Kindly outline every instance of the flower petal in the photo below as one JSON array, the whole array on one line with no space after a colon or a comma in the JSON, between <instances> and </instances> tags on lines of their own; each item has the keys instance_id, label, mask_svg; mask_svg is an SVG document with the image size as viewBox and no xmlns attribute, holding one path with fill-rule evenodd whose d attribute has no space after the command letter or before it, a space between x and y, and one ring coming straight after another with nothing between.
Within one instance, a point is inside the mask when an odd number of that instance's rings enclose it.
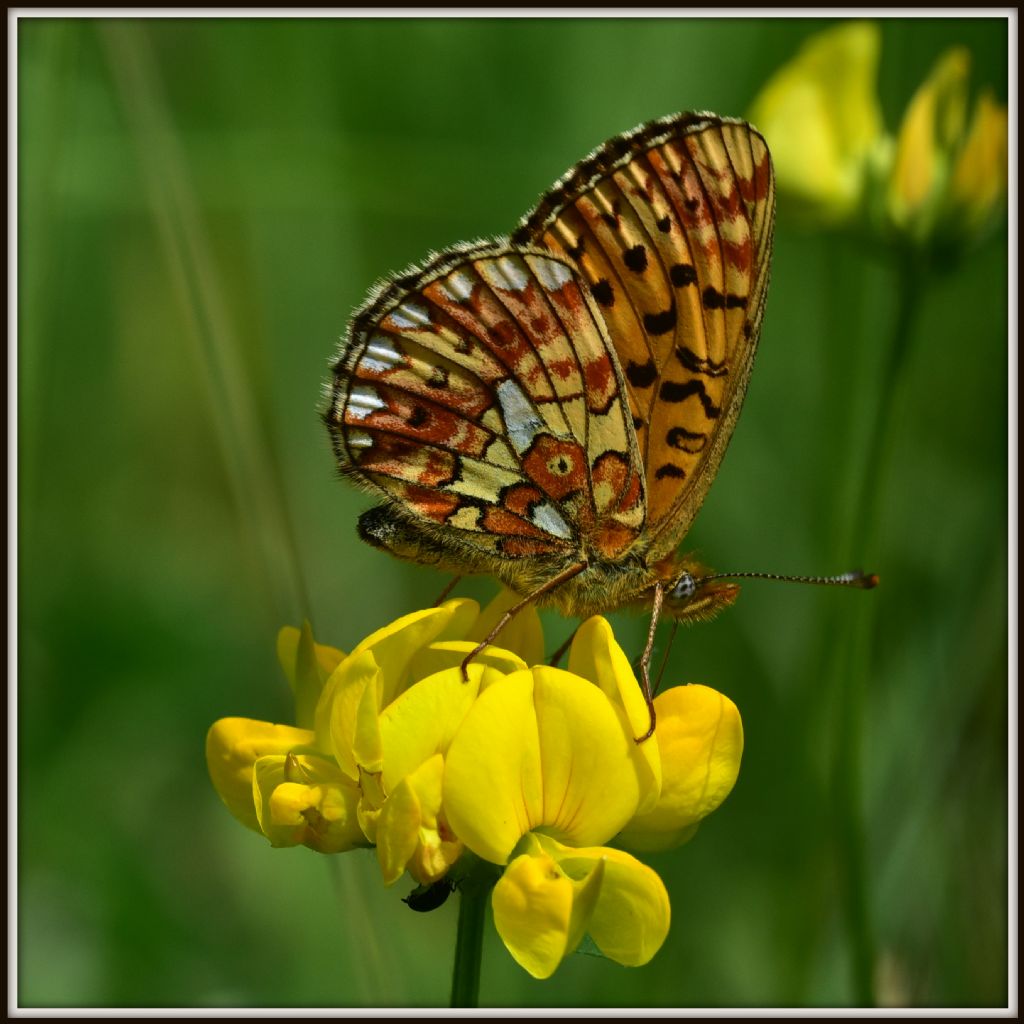
<instances>
[{"instance_id":1,"label":"flower petal","mask_svg":"<svg viewBox=\"0 0 1024 1024\"><path fill-rule=\"evenodd\" d=\"M629 660L616 640L610 625L604 617L596 616L582 623L574 637L569 656L569 671L595 683L621 712L624 730L632 737L638 737L647 732L649 725L649 712L641 689ZM661 765L657 742L634 744L634 752L643 789L639 812L651 809L656 805L661 784Z\"/></svg>"},{"instance_id":2,"label":"flower petal","mask_svg":"<svg viewBox=\"0 0 1024 1024\"><path fill-rule=\"evenodd\" d=\"M412 660L409 668L410 676L416 680L420 680L446 669L460 667L464 660L476 648L476 642L469 640L437 641L421 649ZM469 663L493 668L504 675L530 667L518 655L498 647L488 646Z\"/></svg>"},{"instance_id":3,"label":"flower petal","mask_svg":"<svg viewBox=\"0 0 1024 1024\"><path fill-rule=\"evenodd\" d=\"M894 224L920 241L931 232L950 173L952 152L962 136L965 124L970 55L964 47L953 47L940 58L909 103L898 134L888 193L890 215Z\"/></svg>"},{"instance_id":4,"label":"flower petal","mask_svg":"<svg viewBox=\"0 0 1024 1024\"><path fill-rule=\"evenodd\" d=\"M582 678L552 667L538 666L530 672L515 673L485 689L467 713L447 752L444 803L455 833L479 856L495 863L505 863L522 835L538 827L573 844L588 845L605 841L619 831L637 810L641 789L641 773L633 739L623 728L619 713L599 689Z\"/></svg>"},{"instance_id":5,"label":"flower petal","mask_svg":"<svg viewBox=\"0 0 1024 1024\"><path fill-rule=\"evenodd\" d=\"M481 693L468 711L448 750L445 763L444 804L451 826L462 841L483 859L499 864L505 863L516 844L541 816L542 802L541 765L536 716L533 705L534 680L530 670L510 674Z\"/></svg>"},{"instance_id":6,"label":"flower petal","mask_svg":"<svg viewBox=\"0 0 1024 1024\"><path fill-rule=\"evenodd\" d=\"M647 851L667 849L686 841L692 835L696 823L719 806L732 789L738 775L743 746L742 724L738 710L731 700L709 687L695 684L670 689L655 699L658 722L657 736L662 760L663 774L661 796L654 810L634 818L618 837L620 843L632 849Z\"/></svg>"},{"instance_id":7,"label":"flower petal","mask_svg":"<svg viewBox=\"0 0 1024 1024\"><path fill-rule=\"evenodd\" d=\"M354 733L352 739L352 753L358 766L365 772L378 775L382 769L382 754L379 719L382 703L383 675L378 669L362 689L356 709ZM337 740L339 734L334 725L339 721L336 717L332 721L332 740Z\"/></svg>"},{"instance_id":8,"label":"flower petal","mask_svg":"<svg viewBox=\"0 0 1024 1024\"><path fill-rule=\"evenodd\" d=\"M254 765L252 793L260 829L275 846L305 845L322 853L342 852L366 844L357 819L358 789L338 771L337 766L323 757L290 754L262 756Z\"/></svg>"},{"instance_id":9,"label":"flower petal","mask_svg":"<svg viewBox=\"0 0 1024 1024\"><path fill-rule=\"evenodd\" d=\"M296 722L304 728L312 728L314 711L324 683L344 657L344 653L336 648L315 643L309 623L305 621L301 630L290 626L282 627L277 636L277 656L294 694L296 703Z\"/></svg>"},{"instance_id":10,"label":"flower petal","mask_svg":"<svg viewBox=\"0 0 1024 1024\"><path fill-rule=\"evenodd\" d=\"M461 854L462 844L453 837L440 818L443 769L443 756L437 753L402 780L386 801L376 824L377 854L385 884L389 885L398 880L407 868L419 884L428 884L441 878Z\"/></svg>"},{"instance_id":11,"label":"flower petal","mask_svg":"<svg viewBox=\"0 0 1024 1024\"><path fill-rule=\"evenodd\" d=\"M544 661L544 642L543 631L536 607L532 603L519 612L501 631L496 640L501 648L519 656L528 667ZM495 598L483 610L467 636L475 644L486 638L504 613L523 599L504 587Z\"/></svg>"},{"instance_id":12,"label":"flower petal","mask_svg":"<svg viewBox=\"0 0 1024 1024\"><path fill-rule=\"evenodd\" d=\"M949 206L950 219L959 235L981 234L994 214L1001 209L1007 190L1008 115L1006 107L998 104L990 90L986 90L979 96L967 136L957 158L950 183Z\"/></svg>"},{"instance_id":13,"label":"flower petal","mask_svg":"<svg viewBox=\"0 0 1024 1024\"><path fill-rule=\"evenodd\" d=\"M360 707L368 688L378 707L383 687L380 669L372 651L354 652L341 662L326 682L315 712L315 729L318 748L332 753L344 773L355 782L359 780L359 769L354 747L359 726Z\"/></svg>"},{"instance_id":14,"label":"flower petal","mask_svg":"<svg viewBox=\"0 0 1024 1024\"><path fill-rule=\"evenodd\" d=\"M464 639L478 617L478 603L469 599L456 599L445 602L442 606L417 611L404 616L373 634L357 645L351 656L371 650L383 676L382 708L388 705L409 683L407 670L415 654L422 648L437 640Z\"/></svg>"},{"instance_id":15,"label":"flower petal","mask_svg":"<svg viewBox=\"0 0 1024 1024\"><path fill-rule=\"evenodd\" d=\"M562 846L548 837L539 837L540 845L554 859L565 874L572 879L592 878L595 864L600 863L603 867L600 889L585 928L606 956L625 966L638 966L649 962L662 946L670 926L670 904L664 885L656 872L625 852L605 847L595 847L579 849Z\"/></svg>"},{"instance_id":16,"label":"flower petal","mask_svg":"<svg viewBox=\"0 0 1024 1024\"><path fill-rule=\"evenodd\" d=\"M534 696L543 771L543 811L537 825L543 825L546 832L574 845L589 845L602 842L615 835L636 812L641 794L641 764L646 775L647 762L638 754L635 739L624 730L616 708L601 691L579 677L554 667L538 666L533 669L535 683Z\"/></svg>"},{"instance_id":17,"label":"flower petal","mask_svg":"<svg viewBox=\"0 0 1024 1024\"><path fill-rule=\"evenodd\" d=\"M601 887L603 863L597 860L590 863L588 872L575 879L568 877L558 864L539 844L535 836L528 836L523 847L525 852L513 859L497 883L492 894L492 907L496 929L515 960L534 977L540 979L550 977L563 959L577 947L583 936L594 909Z\"/></svg>"},{"instance_id":18,"label":"flower petal","mask_svg":"<svg viewBox=\"0 0 1024 1024\"><path fill-rule=\"evenodd\" d=\"M777 71L760 91L750 111L750 119L764 134L770 148L780 190L798 202L808 218L835 223L848 218L860 203L870 162L884 141L882 118L877 92L877 72L880 49L879 27L869 22L849 22L822 31L809 38L795 57Z\"/></svg>"},{"instance_id":19,"label":"flower petal","mask_svg":"<svg viewBox=\"0 0 1024 1024\"><path fill-rule=\"evenodd\" d=\"M241 718L226 718L218 721L209 729L206 740L206 756L209 774L218 794L235 818L254 831L261 831L253 798L253 776L254 764L259 758L269 754L284 754L291 751L310 749L315 739L313 732L304 729Z\"/></svg>"},{"instance_id":20,"label":"flower petal","mask_svg":"<svg viewBox=\"0 0 1024 1024\"><path fill-rule=\"evenodd\" d=\"M358 770L352 748L356 735L358 709L371 678L380 693L376 698L379 712L408 686L410 679L409 668L419 651L436 640L462 639L477 617L478 606L475 601L460 599L447 602L442 606L414 612L377 631L360 643L351 654L338 664L324 685L314 715L318 744L325 750L332 749L343 770L354 780L358 779Z\"/></svg>"},{"instance_id":21,"label":"flower petal","mask_svg":"<svg viewBox=\"0 0 1024 1024\"><path fill-rule=\"evenodd\" d=\"M469 680L464 683L459 667L450 668L422 680L408 689L382 712L379 723L382 756L383 786L387 792L392 792L399 783L433 755L446 752L463 719L476 698L485 668L473 662L469 667Z\"/></svg>"}]
</instances>

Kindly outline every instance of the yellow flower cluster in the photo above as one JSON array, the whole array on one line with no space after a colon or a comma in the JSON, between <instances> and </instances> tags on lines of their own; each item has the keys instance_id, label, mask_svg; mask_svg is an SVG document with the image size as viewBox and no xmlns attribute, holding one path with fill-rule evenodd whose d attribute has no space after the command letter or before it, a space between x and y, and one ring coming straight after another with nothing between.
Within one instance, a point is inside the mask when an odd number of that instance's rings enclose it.
<instances>
[{"instance_id":1,"label":"yellow flower cluster","mask_svg":"<svg viewBox=\"0 0 1024 1024\"><path fill-rule=\"evenodd\" d=\"M536 611L526 610L501 634L502 648L488 647L470 666L466 683L458 666L516 598L505 592L481 613L475 601L461 599L405 616L367 638L349 654L315 643L309 628L281 630L277 652L297 698L297 727L233 718L217 721L207 734L207 764L216 789L234 817L278 846L304 845L326 854L374 846L385 885L407 873L422 886L443 879L466 852L503 870L491 894L495 927L514 958L535 977L545 978L588 934L606 956L628 966L649 962L666 938L671 914L667 894L658 874L619 847L643 851L664 850L690 839L700 821L725 799L737 778L743 742L739 712L728 698L702 685L678 686L657 697L658 732L640 745L633 740L647 729L647 708L631 666L603 617L583 623L571 646L568 671L541 664L544 641Z\"/></svg>"},{"instance_id":2,"label":"yellow flower cluster","mask_svg":"<svg viewBox=\"0 0 1024 1024\"><path fill-rule=\"evenodd\" d=\"M795 210L814 222L831 225L851 224L858 219L885 234L918 246L934 241L956 243L979 237L1001 211L1007 188L1007 111L988 90L982 92L968 121L969 52L958 46L943 54L909 102L895 138L885 131L877 91L877 74L881 45L879 27L866 21L841 24L812 36L792 61L780 68L759 93L750 111L750 119L762 130L772 151L780 192L789 198Z\"/></svg>"}]
</instances>

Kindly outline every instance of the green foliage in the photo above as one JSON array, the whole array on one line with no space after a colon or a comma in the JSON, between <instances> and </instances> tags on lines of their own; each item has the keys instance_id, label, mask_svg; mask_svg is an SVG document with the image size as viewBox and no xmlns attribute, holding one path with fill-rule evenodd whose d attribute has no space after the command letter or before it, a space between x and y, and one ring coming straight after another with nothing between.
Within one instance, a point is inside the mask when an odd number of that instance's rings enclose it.
<instances>
[{"instance_id":1,"label":"green foliage","mask_svg":"<svg viewBox=\"0 0 1024 1024\"><path fill-rule=\"evenodd\" d=\"M505 232L555 178L600 141L642 120L689 107L741 115L766 77L823 23L797 20L24 20L19 21L18 663L19 993L23 1006L445 1005L448 995L457 903L417 916L379 883L373 858L271 850L224 813L204 771L203 740L209 724L226 713L287 722L291 696L274 657L278 626L311 618L318 637L345 649L400 613L429 604L446 580L360 545L353 525L367 499L336 479L317 396L348 314L376 278L453 241ZM747 748L736 792L690 845L651 859L673 898L674 925L664 948L648 968L630 970L578 955L543 985L524 976L488 927L481 986L482 1005L828 1006L852 1003L831 781L839 701L827 678L838 626L858 602L878 601L862 721L866 896L879 956L878 998L908 1005L1005 1006L1007 995L1007 242L1005 229L953 273L928 281L913 325L878 489L874 569L883 585L870 595L751 583L728 615L680 634L665 679L704 682L729 695L743 711ZM735 439L689 540L716 569L835 573L850 514L888 357L898 278L888 256L836 237L798 233L782 207L761 349ZM890 129L939 52L958 42L971 48L978 82L1006 101L1007 26L1003 20L883 22L882 105ZM624 621L619 639L641 651L646 622ZM458 592L488 598L494 585L476 579ZM571 626L545 617L552 648Z\"/></svg>"}]
</instances>

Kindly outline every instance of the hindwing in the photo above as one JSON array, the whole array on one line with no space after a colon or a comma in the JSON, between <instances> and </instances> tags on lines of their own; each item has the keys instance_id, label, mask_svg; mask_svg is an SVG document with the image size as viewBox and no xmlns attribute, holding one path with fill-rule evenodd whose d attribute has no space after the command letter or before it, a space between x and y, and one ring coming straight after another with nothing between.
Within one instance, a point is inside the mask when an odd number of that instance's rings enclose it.
<instances>
[{"instance_id":1,"label":"hindwing","mask_svg":"<svg viewBox=\"0 0 1024 1024\"><path fill-rule=\"evenodd\" d=\"M458 247L385 282L354 316L335 367L326 419L341 470L421 523L440 541L470 547L479 559L569 558L588 547L609 560L618 558L644 533L646 510L644 480L621 373L597 304L572 264L548 251L498 242Z\"/></svg>"}]
</instances>

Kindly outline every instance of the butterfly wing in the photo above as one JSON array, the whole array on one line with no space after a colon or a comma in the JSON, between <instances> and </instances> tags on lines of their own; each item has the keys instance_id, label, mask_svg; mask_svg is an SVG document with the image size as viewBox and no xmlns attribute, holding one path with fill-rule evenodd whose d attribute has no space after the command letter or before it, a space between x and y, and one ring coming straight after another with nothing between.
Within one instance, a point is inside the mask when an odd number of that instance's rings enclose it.
<instances>
[{"instance_id":1,"label":"butterfly wing","mask_svg":"<svg viewBox=\"0 0 1024 1024\"><path fill-rule=\"evenodd\" d=\"M671 553L688 530L717 471L740 410L755 353L767 290L774 217L774 181L768 150L761 136L747 124L707 114L685 114L653 122L610 140L566 174L522 222L512 241L539 246L569 258L579 267L601 309L626 380L629 405L645 475L647 495L647 557L650 562Z\"/></svg>"},{"instance_id":2,"label":"butterfly wing","mask_svg":"<svg viewBox=\"0 0 1024 1024\"><path fill-rule=\"evenodd\" d=\"M609 559L634 542L644 528L645 500L639 454L629 421L624 384L599 311L575 268L550 253L494 243L460 247L384 283L354 316L335 368L326 420L340 468L365 488L385 498L437 544L466 553L465 563L487 568L509 560L540 559L552 564L578 559L583 546L594 545Z\"/></svg>"}]
</instances>

